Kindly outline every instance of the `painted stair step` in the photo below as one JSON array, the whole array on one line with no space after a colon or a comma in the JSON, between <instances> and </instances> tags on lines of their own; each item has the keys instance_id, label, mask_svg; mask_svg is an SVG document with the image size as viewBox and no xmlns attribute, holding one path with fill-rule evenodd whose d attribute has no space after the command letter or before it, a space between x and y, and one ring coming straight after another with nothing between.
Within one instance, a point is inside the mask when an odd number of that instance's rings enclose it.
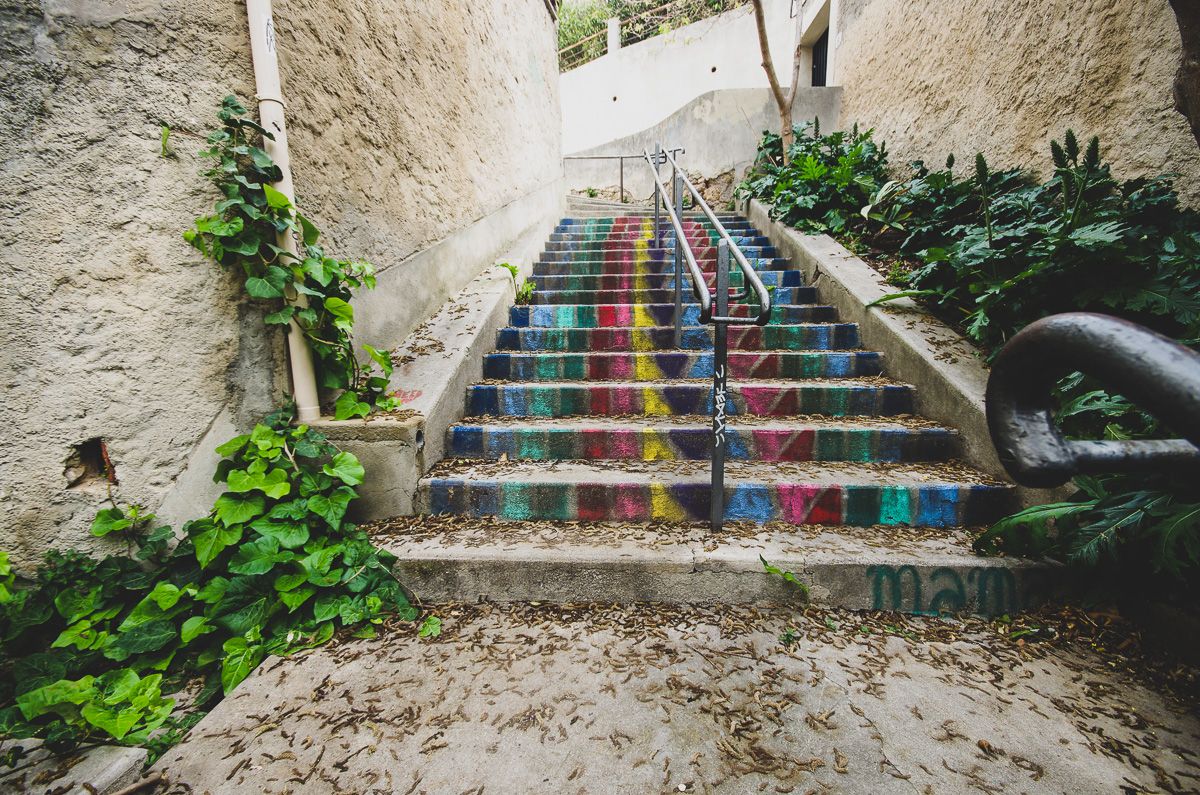
<instances>
[{"instance_id":1,"label":"painted stair step","mask_svg":"<svg viewBox=\"0 0 1200 795\"><path fill-rule=\"evenodd\" d=\"M546 417L590 415L671 415L712 413L712 386L704 381L671 383L608 382L601 384L568 382L512 384L477 384L467 388L466 414L475 416ZM800 384L785 382L743 382L732 385L728 390L727 413L732 415L787 416L802 414L889 416L912 413L912 390L908 385L847 380L815 381Z\"/></svg>"},{"instance_id":2,"label":"painted stair step","mask_svg":"<svg viewBox=\"0 0 1200 795\"><path fill-rule=\"evenodd\" d=\"M645 290L567 290L551 291L535 290L532 297L532 304L583 304L587 305L610 304L652 304L673 303L675 299L674 290L657 289ZM786 287L774 289L771 296L772 302L783 305L815 304L818 300L815 288L809 287ZM731 289L730 294L731 301L736 300L742 289Z\"/></svg>"},{"instance_id":3,"label":"painted stair step","mask_svg":"<svg viewBox=\"0 0 1200 795\"><path fill-rule=\"evenodd\" d=\"M597 260L608 261L654 261L665 262L674 256L673 248L632 247L614 248L614 249L569 251L552 251L540 253L538 262L581 262ZM739 247L747 259L769 257L773 258L781 256L773 245ZM716 260L718 249L714 246L694 246L692 252L697 261Z\"/></svg>"},{"instance_id":4,"label":"painted stair step","mask_svg":"<svg viewBox=\"0 0 1200 795\"><path fill-rule=\"evenodd\" d=\"M656 245L652 240L632 238L620 238L604 240L591 240L587 239L548 241L543 249L544 253L593 251L604 252L615 250L634 250L655 248L674 249L674 237L664 237ZM742 250L771 246L769 238L761 235L730 235L732 242ZM687 237L690 247L694 249L716 248L719 238L701 234Z\"/></svg>"},{"instance_id":5,"label":"painted stair step","mask_svg":"<svg viewBox=\"0 0 1200 795\"><path fill-rule=\"evenodd\" d=\"M709 460L712 447L712 424L702 417L692 417L689 424L651 420L607 420L552 419L500 424L478 424L468 420L447 430L446 449L449 456L467 458L529 460ZM845 422L767 422L743 424L733 419L726 428L727 459L746 461L856 461L867 462L940 461L949 459L959 452L958 435L949 429L877 423L857 425Z\"/></svg>"},{"instance_id":6,"label":"painted stair step","mask_svg":"<svg viewBox=\"0 0 1200 795\"><path fill-rule=\"evenodd\" d=\"M674 324L675 304L628 304L566 305L511 306L509 326L516 327L559 328L625 327L652 327ZM837 310L831 306L813 305L773 305L771 323L788 324L837 321ZM684 303L681 322L686 326L699 326L700 305ZM752 318L757 315L758 307L745 304L736 304L730 307L730 316Z\"/></svg>"},{"instance_id":7,"label":"painted stair step","mask_svg":"<svg viewBox=\"0 0 1200 795\"><path fill-rule=\"evenodd\" d=\"M580 217L566 217L560 220L559 226L585 227L590 226L596 227L604 225L610 226L624 224L629 225L649 222L652 228L654 213L642 211L632 211L618 215L601 215L584 218ZM749 223L744 216L726 213L714 213L724 226L730 223ZM682 217L683 222L710 223L706 215L699 212L685 211Z\"/></svg>"},{"instance_id":8,"label":"painted stair step","mask_svg":"<svg viewBox=\"0 0 1200 795\"><path fill-rule=\"evenodd\" d=\"M621 232L653 232L653 215L647 217L639 216L632 216L618 220L608 219L588 219L582 223L569 223L561 222L554 228L554 233L573 232L577 233L614 231ZM707 217L689 215L685 213L681 220L685 229L716 229ZM725 216L720 223L728 230L739 228L752 228L751 222L743 217L733 217ZM671 228L669 222L666 228Z\"/></svg>"},{"instance_id":9,"label":"painted stair step","mask_svg":"<svg viewBox=\"0 0 1200 795\"><path fill-rule=\"evenodd\" d=\"M625 274L668 275L673 276L674 272L673 260L641 263L630 261L620 261L616 262L595 260L586 262L538 262L534 264L532 274L535 280L548 276L561 275L608 275ZM774 271L788 271L793 268L788 260L780 258L748 258L749 264L759 273ZM715 274L715 259L708 261L697 261L703 272ZM740 275L740 268L733 268L730 273Z\"/></svg>"},{"instance_id":10,"label":"painted stair step","mask_svg":"<svg viewBox=\"0 0 1200 795\"><path fill-rule=\"evenodd\" d=\"M600 275L578 274L541 275L535 278L536 288L544 290L563 290L572 289L595 290L632 289L674 289L675 277L673 272L651 274L637 274L633 273ZM795 270L779 270L775 271L756 271L764 285L776 287L793 287L804 286L803 272ZM745 277L739 268L730 272L730 286L742 286ZM692 282L690 275L685 268L682 282L685 290L689 290ZM715 284L715 271L703 280L711 289Z\"/></svg>"},{"instance_id":11,"label":"painted stair step","mask_svg":"<svg viewBox=\"0 0 1200 795\"><path fill-rule=\"evenodd\" d=\"M429 602L513 601L699 604L804 603L796 587L763 571L760 555L781 569L794 572L809 590L807 604L851 610L886 610L925 615L959 612L1009 616L1039 607L1064 590L1063 571L1054 565L1011 557L980 557L972 551L968 534L952 530L927 530L918 535L899 527L876 528L763 525L716 536L703 524L664 525L627 522L586 522L567 525L453 517L423 517L418 534L390 533L383 546L399 559L393 568L402 581Z\"/></svg>"},{"instance_id":12,"label":"painted stair step","mask_svg":"<svg viewBox=\"0 0 1200 795\"><path fill-rule=\"evenodd\" d=\"M669 351L670 352L492 353L484 358L483 378L495 380L526 381L654 381L666 379L700 379L713 377L713 354L709 352ZM728 376L735 379L789 379L867 377L881 375L881 355L872 351L833 352L829 351L745 352L733 351L728 356Z\"/></svg>"},{"instance_id":13,"label":"painted stair step","mask_svg":"<svg viewBox=\"0 0 1200 795\"><path fill-rule=\"evenodd\" d=\"M758 522L781 521L793 524L870 526L901 525L938 528L989 525L1011 512L1016 504L1012 486L982 481L974 471L941 463L864 464L824 462L727 462L726 468L725 519ZM506 520L611 521L703 521L709 519L711 487L707 461L625 462L621 467L562 461L550 468L543 462L483 462L458 460L437 466L432 474L418 483L419 513L498 517Z\"/></svg>"},{"instance_id":14,"label":"painted stair step","mask_svg":"<svg viewBox=\"0 0 1200 795\"><path fill-rule=\"evenodd\" d=\"M654 236L652 222L647 228L591 229L559 228L550 234L550 242L575 241L646 240L652 240ZM721 235L714 226L697 224L686 220L684 226L685 235L690 239L694 237L717 239ZM725 230L731 237L742 236L762 236L761 231L748 223L724 223ZM676 236L673 227L668 226L662 231L661 239L672 239Z\"/></svg>"},{"instance_id":15,"label":"painted stair step","mask_svg":"<svg viewBox=\"0 0 1200 795\"><path fill-rule=\"evenodd\" d=\"M673 327L651 328L503 328L497 334L497 349L512 351L646 351L675 349ZM841 350L854 349L860 346L858 325L851 323L816 323L808 324L731 327L727 330L730 350ZM681 348L687 350L711 350L713 346L713 328L709 326L683 327Z\"/></svg>"}]
</instances>

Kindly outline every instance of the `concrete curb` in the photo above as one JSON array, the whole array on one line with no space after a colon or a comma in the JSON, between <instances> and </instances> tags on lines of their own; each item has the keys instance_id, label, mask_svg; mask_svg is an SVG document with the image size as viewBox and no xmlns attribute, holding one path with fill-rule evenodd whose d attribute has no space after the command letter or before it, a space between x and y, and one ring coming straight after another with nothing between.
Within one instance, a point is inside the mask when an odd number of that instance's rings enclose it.
<instances>
[{"instance_id":1,"label":"concrete curb","mask_svg":"<svg viewBox=\"0 0 1200 795\"><path fill-rule=\"evenodd\" d=\"M66 795L108 795L139 781L148 752L143 748L109 745L104 745L65 755L51 754L36 746L29 752L36 763L15 775L5 775L0 769L0 791L51 792ZM40 746L40 740L5 741L0 748L5 749L15 745Z\"/></svg>"},{"instance_id":2,"label":"concrete curb","mask_svg":"<svg viewBox=\"0 0 1200 795\"><path fill-rule=\"evenodd\" d=\"M884 353L887 375L916 385L915 412L960 431L965 460L991 476L1009 479L993 448L987 425L984 398L989 371L976 350L965 338L910 300L901 299L882 306L867 308L867 304L895 291L875 270L827 235L805 235L770 217L770 207L756 200L750 200L746 217L788 258L804 272L807 282L817 288L821 301L837 308L843 322L858 323L863 346ZM1042 490L1017 487L1022 504L1031 505L1063 499L1071 489Z\"/></svg>"},{"instance_id":3,"label":"concrete curb","mask_svg":"<svg viewBox=\"0 0 1200 795\"><path fill-rule=\"evenodd\" d=\"M338 446L357 455L369 474L349 515L356 521L368 521L413 513L418 478L443 456L447 428L463 416L468 386L483 379L483 357L495 348L496 333L507 324L515 292L512 278L506 270L492 264L411 333L393 353L398 362L391 385L404 394L404 408L414 413L397 417L379 416L356 420L336 421L326 418L312 424ZM527 231L508 252L494 260L518 265L523 276L529 276L541 245L558 219L549 217Z\"/></svg>"}]
</instances>

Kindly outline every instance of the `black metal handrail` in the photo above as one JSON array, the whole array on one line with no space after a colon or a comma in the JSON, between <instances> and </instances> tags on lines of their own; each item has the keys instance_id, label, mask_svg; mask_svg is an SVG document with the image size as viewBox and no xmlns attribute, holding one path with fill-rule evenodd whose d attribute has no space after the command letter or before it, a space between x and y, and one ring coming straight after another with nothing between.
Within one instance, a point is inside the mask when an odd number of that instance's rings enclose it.
<instances>
[{"instance_id":1,"label":"black metal handrail","mask_svg":"<svg viewBox=\"0 0 1200 795\"><path fill-rule=\"evenodd\" d=\"M1093 313L1065 313L1035 321L1012 338L997 357L987 384L986 407L989 429L1002 464L1018 484L1049 489L1066 483L1077 474L1111 472L1164 471L1200 464L1200 353L1129 321ZM1066 440L1054 422L1053 387L1063 376L1076 371L1083 372L1147 410L1184 439L1108 441Z\"/></svg>"},{"instance_id":2,"label":"black metal handrail","mask_svg":"<svg viewBox=\"0 0 1200 795\"><path fill-rule=\"evenodd\" d=\"M752 324L761 326L769 324L771 312L771 298L769 292L754 269L706 201L677 163L669 150L663 150L663 155L672 168L674 173L682 176L682 184L693 197L693 201L701 210L722 238L728 243L730 254L737 263L745 278L743 293L738 296L739 300L749 298L751 289L756 293L760 309ZM713 322L741 325L752 325L743 319L728 317L713 317Z\"/></svg>"},{"instance_id":3,"label":"black metal handrail","mask_svg":"<svg viewBox=\"0 0 1200 795\"><path fill-rule=\"evenodd\" d=\"M654 240L656 248L661 245L660 210L668 194L659 173L660 165L671 163L673 176L672 202L666 203L668 217L675 232L675 244L673 248L675 300L675 348L682 347L682 296L683 262L687 265L694 293L700 305L700 323L713 325L713 385L712 418L713 442L711 461L710 524L714 530L721 530L724 516L724 478L728 393L728 325L764 325L769 322L772 306L770 293L728 232L670 154L659 143L653 155L647 150L642 153L652 172L655 187L654 208ZM682 224L683 191L685 187L719 234L714 291L710 293L705 276L698 264ZM759 301L759 313L753 320L729 316L729 262L731 256L736 260L744 275L744 288L739 298L747 298L753 288Z\"/></svg>"}]
</instances>

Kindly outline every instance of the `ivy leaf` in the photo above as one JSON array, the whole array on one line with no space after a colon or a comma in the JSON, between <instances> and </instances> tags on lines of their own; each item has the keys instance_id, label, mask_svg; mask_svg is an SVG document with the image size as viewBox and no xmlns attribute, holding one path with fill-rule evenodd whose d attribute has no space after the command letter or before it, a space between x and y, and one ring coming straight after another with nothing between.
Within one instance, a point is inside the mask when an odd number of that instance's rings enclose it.
<instances>
[{"instance_id":1,"label":"ivy leaf","mask_svg":"<svg viewBox=\"0 0 1200 795\"><path fill-rule=\"evenodd\" d=\"M276 468L267 473L253 472L246 470L234 470L228 473L227 483L232 492L241 493L257 490L261 491L273 499L281 498L290 492L291 486L287 472L282 469Z\"/></svg>"},{"instance_id":2,"label":"ivy leaf","mask_svg":"<svg viewBox=\"0 0 1200 795\"><path fill-rule=\"evenodd\" d=\"M326 464L323 468L324 473L339 479L348 486L355 486L360 484L364 481L365 470L357 458L351 453L343 451L336 454L330 463Z\"/></svg>"},{"instance_id":3,"label":"ivy leaf","mask_svg":"<svg viewBox=\"0 0 1200 795\"><path fill-rule=\"evenodd\" d=\"M181 629L181 637L182 643L186 645L198 637L215 631L215 628L209 625L207 617L201 616L192 616L185 621Z\"/></svg>"},{"instance_id":4,"label":"ivy leaf","mask_svg":"<svg viewBox=\"0 0 1200 795\"><path fill-rule=\"evenodd\" d=\"M249 675L262 659L264 655L262 644L250 645L246 639L241 637L235 637L224 642L223 646L226 656L222 661L221 672L221 680L223 691L228 694Z\"/></svg>"},{"instance_id":5,"label":"ivy leaf","mask_svg":"<svg viewBox=\"0 0 1200 795\"><path fill-rule=\"evenodd\" d=\"M90 700L96 693L93 676L88 675L76 680L63 679L17 696L16 702L27 721L52 712L70 715L71 710L63 708L69 705L77 706Z\"/></svg>"},{"instance_id":6,"label":"ivy leaf","mask_svg":"<svg viewBox=\"0 0 1200 795\"><path fill-rule=\"evenodd\" d=\"M268 184L263 184L262 186L266 200L269 206L274 209L285 209L291 207L291 202L286 195Z\"/></svg>"},{"instance_id":7,"label":"ivy leaf","mask_svg":"<svg viewBox=\"0 0 1200 795\"><path fill-rule=\"evenodd\" d=\"M273 537L264 537L255 541L240 545L230 561L228 568L235 573L250 575L262 574L271 570L278 563L285 562L292 559L292 553L279 550L278 542Z\"/></svg>"},{"instance_id":8,"label":"ivy leaf","mask_svg":"<svg viewBox=\"0 0 1200 795\"><path fill-rule=\"evenodd\" d=\"M292 574L281 575L275 579L274 584L275 590L281 593L293 590L306 582L308 577L306 573Z\"/></svg>"},{"instance_id":9,"label":"ivy leaf","mask_svg":"<svg viewBox=\"0 0 1200 795\"><path fill-rule=\"evenodd\" d=\"M313 224L303 215L296 213L295 217L301 228L303 242L305 246L312 246L316 244L320 235L318 228Z\"/></svg>"},{"instance_id":10,"label":"ivy leaf","mask_svg":"<svg viewBox=\"0 0 1200 795\"><path fill-rule=\"evenodd\" d=\"M68 624L72 624L95 610L99 603L101 591L100 586L96 586L84 592L74 588L68 588L59 593L54 600L55 607Z\"/></svg>"},{"instance_id":11,"label":"ivy leaf","mask_svg":"<svg viewBox=\"0 0 1200 795\"><path fill-rule=\"evenodd\" d=\"M195 598L198 601L205 604L215 604L223 597L230 582L226 577L216 576L207 583L197 594Z\"/></svg>"},{"instance_id":12,"label":"ivy leaf","mask_svg":"<svg viewBox=\"0 0 1200 795\"><path fill-rule=\"evenodd\" d=\"M349 303L342 299L335 297L327 297L324 301L324 307L334 318L333 323L335 327L348 333L352 330L354 319L353 309Z\"/></svg>"},{"instance_id":13,"label":"ivy leaf","mask_svg":"<svg viewBox=\"0 0 1200 795\"><path fill-rule=\"evenodd\" d=\"M205 568L225 549L241 539L243 532L242 526L238 524L228 527L209 522L206 529L191 537L195 548L197 560L201 568Z\"/></svg>"},{"instance_id":14,"label":"ivy leaf","mask_svg":"<svg viewBox=\"0 0 1200 795\"><path fill-rule=\"evenodd\" d=\"M243 576L234 579L230 582L218 607L222 614L214 619L216 624L225 628L234 634L240 635L262 626L269 612L271 601L275 599L275 592L271 590L269 598L254 577Z\"/></svg>"},{"instance_id":15,"label":"ivy leaf","mask_svg":"<svg viewBox=\"0 0 1200 795\"><path fill-rule=\"evenodd\" d=\"M283 290L271 284L267 279L260 277L248 277L245 283L245 287L247 291L252 297L262 299L270 299L283 298L284 294Z\"/></svg>"},{"instance_id":16,"label":"ivy leaf","mask_svg":"<svg viewBox=\"0 0 1200 795\"><path fill-rule=\"evenodd\" d=\"M310 533L308 527L303 524L291 522L273 522L261 519L251 525L252 529L267 537L274 539L281 548L293 549L301 546L309 541Z\"/></svg>"},{"instance_id":17,"label":"ivy leaf","mask_svg":"<svg viewBox=\"0 0 1200 795\"><path fill-rule=\"evenodd\" d=\"M332 528L337 529L340 525L350 501L356 497L355 491L347 486L341 486L327 496L322 494L315 494L308 499L308 509L323 518Z\"/></svg>"},{"instance_id":18,"label":"ivy leaf","mask_svg":"<svg viewBox=\"0 0 1200 795\"><path fill-rule=\"evenodd\" d=\"M319 622L326 621L338 616L344 608L348 608L353 600L350 596L332 593L324 594L314 602L313 611L314 619Z\"/></svg>"},{"instance_id":19,"label":"ivy leaf","mask_svg":"<svg viewBox=\"0 0 1200 795\"><path fill-rule=\"evenodd\" d=\"M269 314L264 317L264 323L268 325L287 325L295 314L296 308L289 305L275 312Z\"/></svg>"},{"instance_id":20,"label":"ivy leaf","mask_svg":"<svg viewBox=\"0 0 1200 795\"><path fill-rule=\"evenodd\" d=\"M306 585L305 586L287 591L279 592L279 598L287 607L289 612L293 612L316 593L316 588Z\"/></svg>"},{"instance_id":21,"label":"ivy leaf","mask_svg":"<svg viewBox=\"0 0 1200 795\"><path fill-rule=\"evenodd\" d=\"M179 636L174 624L169 619L158 619L135 627L118 635L114 645L118 649L134 654L144 653L158 650L172 642Z\"/></svg>"},{"instance_id":22,"label":"ivy leaf","mask_svg":"<svg viewBox=\"0 0 1200 795\"><path fill-rule=\"evenodd\" d=\"M93 536L102 537L114 532L120 531L128 528L132 525L132 521L128 519L120 508L115 507L99 510L91 525L91 532Z\"/></svg>"},{"instance_id":23,"label":"ivy leaf","mask_svg":"<svg viewBox=\"0 0 1200 795\"><path fill-rule=\"evenodd\" d=\"M265 509L265 501L262 495L253 493L243 494L225 493L215 502L215 512L218 519L227 526L244 523L262 514Z\"/></svg>"},{"instance_id":24,"label":"ivy leaf","mask_svg":"<svg viewBox=\"0 0 1200 795\"><path fill-rule=\"evenodd\" d=\"M370 412L371 408L369 404L359 400L357 394L347 389L339 397L335 403L335 419L340 421L356 417L366 417Z\"/></svg>"}]
</instances>

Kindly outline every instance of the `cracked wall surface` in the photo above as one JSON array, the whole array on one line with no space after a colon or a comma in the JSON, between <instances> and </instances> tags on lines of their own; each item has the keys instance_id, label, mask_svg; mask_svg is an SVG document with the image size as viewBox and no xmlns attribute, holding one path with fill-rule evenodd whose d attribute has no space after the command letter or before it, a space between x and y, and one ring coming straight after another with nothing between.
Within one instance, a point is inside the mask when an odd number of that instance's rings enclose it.
<instances>
[{"instance_id":1,"label":"cracked wall surface","mask_svg":"<svg viewBox=\"0 0 1200 795\"><path fill-rule=\"evenodd\" d=\"M977 0L948 4L934 0L840 0L837 29L835 84L843 86L841 126L857 123L875 128L899 164L919 158L939 167L950 152L964 165L980 150L998 167L1029 166L1045 176L1050 169L1049 139L1060 138L1069 126L1083 139L1097 134L1119 180L1160 173L1177 173L1180 193L1194 207L1200 200L1200 153L1184 118L1175 111L1172 84L1182 51L1179 31L1167 0L1014 0L1005 3Z\"/></svg>"},{"instance_id":2,"label":"cracked wall surface","mask_svg":"<svg viewBox=\"0 0 1200 795\"><path fill-rule=\"evenodd\" d=\"M186 245L180 235L215 199L197 155L223 95L254 96L244 5L210 0L16 0L0 8L0 303L0 367L5 383L0 423L0 546L26 569L49 547L104 549L88 536L87 526L109 491L102 478L68 489L65 470L73 445L95 437L104 439L119 479L117 498L150 506L178 522L211 501L211 447L274 407L288 384L282 339L263 329L260 309L244 300L240 284ZM502 0L481 4L460 0L418 6L398 0L277 0L275 11L298 204L324 230L327 249L400 271L381 288L396 291L394 328L412 328L426 307L404 302L404 259L556 179L559 172L557 77L553 24L542 3ZM160 156L161 122L171 125L171 157Z\"/></svg>"}]
</instances>

